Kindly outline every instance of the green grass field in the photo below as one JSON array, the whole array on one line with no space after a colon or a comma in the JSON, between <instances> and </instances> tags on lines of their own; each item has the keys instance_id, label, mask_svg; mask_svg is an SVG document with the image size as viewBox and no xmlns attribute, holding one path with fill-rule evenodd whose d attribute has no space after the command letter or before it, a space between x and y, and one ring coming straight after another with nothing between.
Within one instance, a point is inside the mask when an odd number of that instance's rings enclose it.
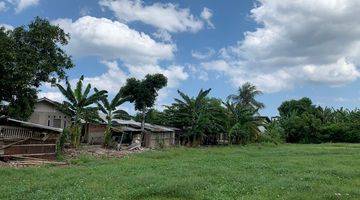
<instances>
[{"instance_id":1,"label":"green grass field","mask_svg":"<svg viewBox=\"0 0 360 200\"><path fill-rule=\"evenodd\" d=\"M360 199L360 144L323 144L319 145L282 145L278 146L262 145L198 148L177 148L158 151L151 151L121 159L98 159L87 157L72 161L72 166L63 167L45 166L47 167L14 169L8 168L0 168L0 199L7 199L293 199Z\"/></svg>"}]
</instances>

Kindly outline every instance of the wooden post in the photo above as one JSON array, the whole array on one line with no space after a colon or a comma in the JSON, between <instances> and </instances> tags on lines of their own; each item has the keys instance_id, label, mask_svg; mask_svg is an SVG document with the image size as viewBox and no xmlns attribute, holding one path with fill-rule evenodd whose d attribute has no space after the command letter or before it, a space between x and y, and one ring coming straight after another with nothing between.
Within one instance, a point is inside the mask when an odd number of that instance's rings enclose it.
<instances>
[{"instance_id":1,"label":"wooden post","mask_svg":"<svg viewBox=\"0 0 360 200\"><path fill-rule=\"evenodd\" d=\"M4 145L4 141L3 143L4 139L3 132L1 125L0 128L0 155L3 155L4 153L3 147Z\"/></svg>"}]
</instances>

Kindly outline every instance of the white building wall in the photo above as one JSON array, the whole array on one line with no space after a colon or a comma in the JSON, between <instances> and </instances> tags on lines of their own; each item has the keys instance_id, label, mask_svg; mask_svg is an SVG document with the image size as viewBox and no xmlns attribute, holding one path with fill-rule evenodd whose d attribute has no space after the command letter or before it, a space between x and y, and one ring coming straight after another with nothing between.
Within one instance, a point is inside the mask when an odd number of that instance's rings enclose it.
<instances>
[{"instance_id":1,"label":"white building wall","mask_svg":"<svg viewBox=\"0 0 360 200\"><path fill-rule=\"evenodd\" d=\"M70 124L70 118L60 111L56 109L55 105L52 104L45 101L40 101L35 104L35 108L34 111L30 117L28 121L30 122L39 124L47 126L55 127L57 126L55 126L57 122L60 123L60 127L57 128L65 128L69 126Z\"/></svg>"}]
</instances>

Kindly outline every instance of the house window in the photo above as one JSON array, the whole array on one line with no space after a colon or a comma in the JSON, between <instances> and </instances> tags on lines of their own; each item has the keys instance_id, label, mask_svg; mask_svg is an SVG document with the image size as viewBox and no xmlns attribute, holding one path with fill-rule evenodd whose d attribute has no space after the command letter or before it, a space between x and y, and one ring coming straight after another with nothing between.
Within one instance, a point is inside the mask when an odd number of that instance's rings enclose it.
<instances>
[{"instance_id":1,"label":"house window","mask_svg":"<svg viewBox=\"0 0 360 200\"><path fill-rule=\"evenodd\" d=\"M65 119L64 122L64 128L66 128L67 123Z\"/></svg>"},{"instance_id":2,"label":"house window","mask_svg":"<svg viewBox=\"0 0 360 200\"><path fill-rule=\"evenodd\" d=\"M48 126L50 126L50 119L48 119ZM49 115L49 117L50 117L50 116Z\"/></svg>"},{"instance_id":3,"label":"house window","mask_svg":"<svg viewBox=\"0 0 360 200\"><path fill-rule=\"evenodd\" d=\"M54 119L53 122L53 126L57 128L61 128L61 119Z\"/></svg>"}]
</instances>

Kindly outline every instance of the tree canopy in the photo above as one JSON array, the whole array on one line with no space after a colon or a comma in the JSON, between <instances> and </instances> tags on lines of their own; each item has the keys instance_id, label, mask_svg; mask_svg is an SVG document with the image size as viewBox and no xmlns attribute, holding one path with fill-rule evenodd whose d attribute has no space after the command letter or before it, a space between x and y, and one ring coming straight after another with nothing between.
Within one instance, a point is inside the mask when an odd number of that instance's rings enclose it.
<instances>
[{"instance_id":1,"label":"tree canopy","mask_svg":"<svg viewBox=\"0 0 360 200\"><path fill-rule=\"evenodd\" d=\"M160 74L154 74L152 75L148 74L143 80L139 80L135 78L129 78L124 86L121 88L120 92L123 98L129 98L130 102L135 104L135 109L141 111L145 110L144 109L152 107L154 104L158 95L159 90L167 85L167 79L164 75Z\"/></svg>"},{"instance_id":2,"label":"tree canopy","mask_svg":"<svg viewBox=\"0 0 360 200\"><path fill-rule=\"evenodd\" d=\"M228 101L230 101L233 103L238 104L242 106L249 107L251 107L258 110L258 109L262 109L266 106L264 104L260 102L255 99L256 97L262 94L263 93L259 90L258 90L256 86L248 82L247 82L240 87L239 88L237 94L233 94L228 96Z\"/></svg>"},{"instance_id":3,"label":"tree canopy","mask_svg":"<svg viewBox=\"0 0 360 200\"><path fill-rule=\"evenodd\" d=\"M25 119L29 117L32 113L34 104L37 98L37 88L45 82L55 83L56 79L63 79L66 75L65 70L73 67L71 57L67 55L61 47L67 44L69 39L69 35L65 33L62 29L52 24L47 20L38 17L27 26L21 26L9 31L0 27L0 102L8 102L7 108L3 110L2 114L6 114L16 118Z\"/></svg>"},{"instance_id":4,"label":"tree canopy","mask_svg":"<svg viewBox=\"0 0 360 200\"><path fill-rule=\"evenodd\" d=\"M142 133L144 132L145 120L146 110L152 107L155 103L156 99L159 90L167 85L167 79L164 75L160 74L151 74L153 75L147 74L144 79L140 80L133 78L128 78L126 84L120 90L121 97L125 98L135 105L135 109L142 112L142 120L141 127Z\"/></svg>"}]
</instances>

